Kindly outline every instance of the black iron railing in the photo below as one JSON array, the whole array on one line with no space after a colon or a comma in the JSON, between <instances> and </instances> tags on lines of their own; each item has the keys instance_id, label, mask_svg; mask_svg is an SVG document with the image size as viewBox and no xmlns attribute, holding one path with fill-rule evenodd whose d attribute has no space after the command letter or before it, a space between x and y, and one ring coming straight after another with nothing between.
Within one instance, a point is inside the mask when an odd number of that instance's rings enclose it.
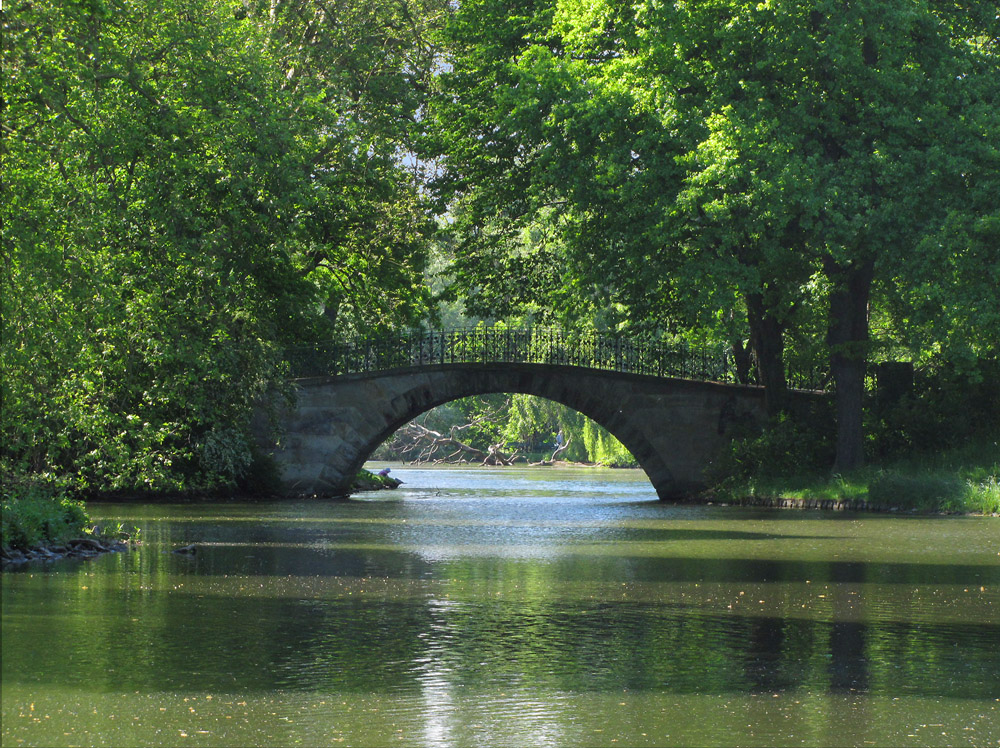
<instances>
[{"instance_id":1,"label":"black iron railing","mask_svg":"<svg viewBox=\"0 0 1000 748\"><path fill-rule=\"evenodd\" d=\"M412 331L372 338L362 338L289 349L286 353L291 376L295 378L384 371L417 366L478 363L515 363L575 366L634 374L725 382L738 382L731 350L724 346L701 346L630 339L604 333L569 333L558 329L538 327L519 329L477 327L450 331ZM789 375L790 387L819 388L815 376Z\"/></svg>"}]
</instances>

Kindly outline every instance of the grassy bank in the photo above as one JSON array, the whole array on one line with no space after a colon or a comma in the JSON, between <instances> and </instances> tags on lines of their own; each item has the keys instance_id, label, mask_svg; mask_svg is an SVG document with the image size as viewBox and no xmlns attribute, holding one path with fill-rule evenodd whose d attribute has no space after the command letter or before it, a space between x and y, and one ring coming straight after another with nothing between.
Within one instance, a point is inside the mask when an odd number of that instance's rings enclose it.
<instances>
[{"instance_id":1,"label":"grassy bank","mask_svg":"<svg viewBox=\"0 0 1000 748\"><path fill-rule=\"evenodd\" d=\"M733 503L769 502L775 500L843 502L878 510L990 514L1000 514L1000 449L996 443L982 443L934 454L919 455L870 466L842 475L825 475L807 474L775 477L729 478L712 491L713 499Z\"/></svg>"},{"instance_id":2,"label":"grassy bank","mask_svg":"<svg viewBox=\"0 0 1000 748\"><path fill-rule=\"evenodd\" d=\"M103 527L92 526L90 517L83 502L69 497L64 490L50 484L10 481L4 485L2 496L2 528L0 532L0 567L5 571L33 561L49 562L68 557L91 557L110 552L123 551L140 542L140 529L135 527L129 530L120 522Z\"/></svg>"}]
</instances>

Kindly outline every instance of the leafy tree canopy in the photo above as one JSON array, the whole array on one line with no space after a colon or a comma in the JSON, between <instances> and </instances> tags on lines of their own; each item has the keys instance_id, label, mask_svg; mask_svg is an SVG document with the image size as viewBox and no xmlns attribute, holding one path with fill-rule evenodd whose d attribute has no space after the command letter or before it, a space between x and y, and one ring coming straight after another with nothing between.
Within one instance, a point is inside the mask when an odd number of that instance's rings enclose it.
<instances>
[{"instance_id":1,"label":"leafy tree canopy","mask_svg":"<svg viewBox=\"0 0 1000 748\"><path fill-rule=\"evenodd\" d=\"M997 191L998 18L982 4L865 0L848 4L815 0L762 4L733 0L694 3L526 1L509 15L493 0L461 3L446 31L454 59L436 106L446 175L437 188L455 209L456 279L482 307L503 314L508 266L521 267L520 284L550 298L549 309L573 309L592 318L596 308L615 308L622 324L749 340L763 382L781 408L785 358L827 360L838 391L838 466L847 468L861 461L861 394L866 362L872 354L869 315L883 318L881 348L916 354L945 342L929 340L950 326L974 356L996 342L983 332L995 312L962 313L959 308L992 309L985 282L965 282L972 267L990 281L996 274L996 245L989 246L996 206L984 197ZM536 253L526 238L548 236Z\"/></svg>"},{"instance_id":2,"label":"leafy tree canopy","mask_svg":"<svg viewBox=\"0 0 1000 748\"><path fill-rule=\"evenodd\" d=\"M234 483L253 462L250 416L263 393L283 381L282 348L303 340L412 323L426 314L421 238L430 227L413 176L401 158L415 124L428 48L423 36L433 14L432 3L313 4L282 2L255 5L225 0L94 0L59 2L8 3L3 10L4 113L3 120L3 469L71 475L75 487L86 491L195 490Z\"/></svg>"}]
</instances>

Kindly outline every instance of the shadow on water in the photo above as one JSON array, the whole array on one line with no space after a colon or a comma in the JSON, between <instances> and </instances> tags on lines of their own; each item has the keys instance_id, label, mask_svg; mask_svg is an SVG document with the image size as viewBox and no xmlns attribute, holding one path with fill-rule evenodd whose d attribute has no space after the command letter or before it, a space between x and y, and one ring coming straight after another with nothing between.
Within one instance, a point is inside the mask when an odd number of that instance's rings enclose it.
<instances>
[{"instance_id":1,"label":"shadow on water","mask_svg":"<svg viewBox=\"0 0 1000 748\"><path fill-rule=\"evenodd\" d=\"M620 553L604 555L573 551L572 545L561 549L559 553L535 557L526 552L523 556L516 555L517 545L506 557L478 556L462 546L446 546L438 552L430 548L417 550L352 548L348 545L327 546L322 544L295 546L278 544L236 545L218 543L200 544L197 556L164 559L185 573L202 575L221 574L256 574L312 578L352 576L393 579L428 578L442 573L441 563L463 563L483 578L497 578L512 573L513 566L531 567L544 563L547 577L557 582L605 582L609 581L695 583L826 583L862 583L924 585L1000 585L1000 565L944 564L929 563L778 560L751 558L726 558L631 556ZM450 566L445 573L452 575L457 571Z\"/></svg>"},{"instance_id":2,"label":"shadow on water","mask_svg":"<svg viewBox=\"0 0 1000 748\"><path fill-rule=\"evenodd\" d=\"M595 604L530 600L518 603L483 600L459 603L434 597L404 601L353 599L321 600L241 597L165 592L145 601L159 610L156 617L132 623L129 604L117 595L96 598L90 615L13 621L5 635L35 650L3 669L4 682L80 686L108 692L158 690L215 692L293 690L387 693L418 690L430 670L456 687L506 688L526 681L538 688L590 691L659 691L669 693L759 692L798 689L829 692L891 690L897 694L992 700L1000 687L1000 625L836 622L701 612L673 604L619 602Z\"/></svg>"}]
</instances>

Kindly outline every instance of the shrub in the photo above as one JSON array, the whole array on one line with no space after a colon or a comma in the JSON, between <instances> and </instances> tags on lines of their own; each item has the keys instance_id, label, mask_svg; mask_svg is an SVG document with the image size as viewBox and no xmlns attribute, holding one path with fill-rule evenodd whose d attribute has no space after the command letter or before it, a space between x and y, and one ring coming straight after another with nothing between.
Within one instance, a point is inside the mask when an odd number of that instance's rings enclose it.
<instances>
[{"instance_id":1,"label":"shrub","mask_svg":"<svg viewBox=\"0 0 1000 748\"><path fill-rule=\"evenodd\" d=\"M1000 514L1000 481L996 475L992 475L980 481L969 479L967 483L968 495L965 508L968 511L980 512L986 514Z\"/></svg>"},{"instance_id":2,"label":"shrub","mask_svg":"<svg viewBox=\"0 0 1000 748\"><path fill-rule=\"evenodd\" d=\"M869 503L883 507L893 507L903 509L956 511L964 507L968 484L953 476L909 475L888 472L877 475L869 484L868 497Z\"/></svg>"},{"instance_id":3,"label":"shrub","mask_svg":"<svg viewBox=\"0 0 1000 748\"><path fill-rule=\"evenodd\" d=\"M2 521L0 525L0 541L4 547L23 549L47 543L57 543L74 536L82 535L90 519L83 503L70 498L51 486L23 484L4 489L2 503Z\"/></svg>"},{"instance_id":4,"label":"shrub","mask_svg":"<svg viewBox=\"0 0 1000 748\"><path fill-rule=\"evenodd\" d=\"M371 491L385 489L390 489L398 487L399 481L391 477L373 473L365 469L361 469L356 475L352 485L352 491Z\"/></svg>"},{"instance_id":5,"label":"shrub","mask_svg":"<svg viewBox=\"0 0 1000 748\"><path fill-rule=\"evenodd\" d=\"M833 460L833 447L829 435L806 424L796 422L790 415L782 414L773 420L762 429L744 426L744 434L737 436L710 468L709 477L713 483L722 484L765 478L786 477L816 474L828 469Z\"/></svg>"}]
</instances>

